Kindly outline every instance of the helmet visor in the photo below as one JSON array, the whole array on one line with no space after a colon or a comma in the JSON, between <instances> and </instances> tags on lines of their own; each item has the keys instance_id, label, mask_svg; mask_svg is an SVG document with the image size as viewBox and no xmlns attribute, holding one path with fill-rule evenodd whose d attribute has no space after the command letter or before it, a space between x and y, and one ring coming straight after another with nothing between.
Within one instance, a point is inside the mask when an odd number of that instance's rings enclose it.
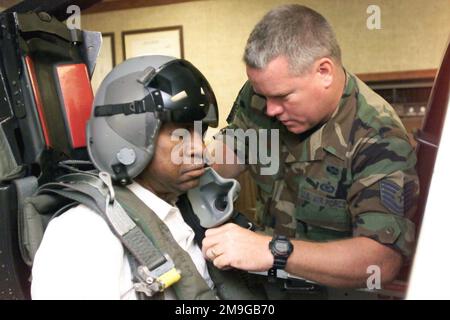
<instances>
[{"instance_id":1,"label":"helmet visor","mask_svg":"<svg viewBox=\"0 0 450 320\"><path fill-rule=\"evenodd\" d=\"M217 127L218 123L218 119L217 102L214 94L208 82L201 72L186 60L177 59L169 62L161 67L156 71L154 76L149 82L148 88L153 89L157 89L161 91L163 102L162 120L179 123L187 123L195 121L202 121L209 126Z\"/></svg>"}]
</instances>

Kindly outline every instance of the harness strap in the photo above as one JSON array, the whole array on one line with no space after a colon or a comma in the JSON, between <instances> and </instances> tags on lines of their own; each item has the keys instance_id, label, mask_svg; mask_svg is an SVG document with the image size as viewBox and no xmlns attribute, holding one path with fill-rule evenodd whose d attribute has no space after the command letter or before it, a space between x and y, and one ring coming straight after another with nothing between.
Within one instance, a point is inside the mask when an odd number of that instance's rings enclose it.
<instances>
[{"instance_id":1,"label":"harness strap","mask_svg":"<svg viewBox=\"0 0 450 320\"><path fill-rule=\"evenodd\" d=\"M193 300L204 299L213 300L217 299L215 291L210 288L200 274L188 253L182 249L173 237L169 229L160 218L133 193L128 189L124 187L115 187L117 199L123 206L126 211L135 222L141 227L143 232L164 252L166 252L172 257L177 268L181 270L183 277L176 283L173 286L177 298L183 300Z\"/></svg>"},{"instance_id":2,"label":"harness strap","mask_svg":"<svg viewBox=\"0 0 450 320\"><path fill-rule=\"evenodd\" d=\"M135 287L136 291L144 292L148 296L152 296L156 293L162 291L180 279L180 275L169 256L162 253L134 222L128 215L117 201L109 202L110 196L108 190L100 179L93 175L74 173L63 177L59 182L49 183L43 186L39 189L39 193L47 193L58 195L62 197L70 199L87 206L102 216L106 221L112 230L140 265L137 270L140 280Z\"/></svg>"}]
</instances>

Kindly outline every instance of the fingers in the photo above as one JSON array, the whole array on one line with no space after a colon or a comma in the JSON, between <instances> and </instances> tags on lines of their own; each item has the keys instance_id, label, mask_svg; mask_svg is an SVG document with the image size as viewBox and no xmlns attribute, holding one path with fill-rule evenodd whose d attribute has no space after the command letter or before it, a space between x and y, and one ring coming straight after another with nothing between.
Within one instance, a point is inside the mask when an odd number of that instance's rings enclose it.
<instances>
[{"instance_id":1,"label":"fingers","mask_svg":"<svg viewBox=\"0 0 450 320\"><path fill-rule=\"evenodd\" d=\"M221 234L233 228L233 226L238 226L232 223L228 223L221 226L215 228L211 228L207 230L206 229L205 236L207 237L216 235Z\"/></svg>"},{"instance_id":2,"label":"fingers","mask_svg":"<svg viewBox=\"0 0 450 320\"><path fill-rule=\"evenodd\" d=\"M224 254L219 251L216 247L212 247L214 248L209 248L206 252L206 256L214 265L216 267L220 269L230 269L230 266Z\"/></svg>"},{"instance_id":3,"label":"fingers","mask_svg":"<svg viewBox=\"0 0 450 320\"><path fill-rule=\"evenodd\" d=\"M205 238L202 241L202 251L204 255L204 256L209 257L208 255L208 251L210 248L215 246L220 243L221 239L222 230L221 227L218 228L214 228L206 230L205 234Z\"/></svg>"},{"instance_id":4,"label":"fingers","mask_svg":"<svg viewBox=\"0 0 450 320\"><path fill-rule=\"evenodd\" d=\"M222 251L219 253L223 254L227 247L232 246L236 238L236 234L232 233L233 229L241 229L237 225L230 223L218 227L206 230L205 237L202 242L202 251L205 257L209 257L207 253L210 248L215 247L217 253L217 248L221 248Z\"/></svg>"},{"instance_id":5,"label":"fingers","mask_svg":"<svg viewBox=\"0 0 450 320\"><path fill-rule=\"evenodd\" d=\"M222 242L224 237L220 235L222 234L216 234L214 235L205 236L205 237L202 241L202 251L205 257L209 257L211 253L207 251L211 249L212 248L216 248L215 251L217 257L218 253L223 253L223 251L221 252L216 249L220 246L225 246L228 244Z\"/></svg>"},{"instance_id":6,"label":"fingers","mask_svg":"<svg viewBox=\"0 0 450 320\"><path fill-rule=\"evenodd\" d=\"M214 265L216 268L224 270L231 269L231 265L230 264L226 258L225 255L222 255L218 256L213 260L212 261Z\"/></svg>"},{"instance_id":7,"label":"fingers","mask_svg":"<svg viewBox=\"0 0 450 320\"><path fill-rule=\"evenodd\" d=\"M206 256L209 260L214 261L214 259L219 255L215 252L214 248L209 248L206 252Z\"/></svg>"}]
</instances>

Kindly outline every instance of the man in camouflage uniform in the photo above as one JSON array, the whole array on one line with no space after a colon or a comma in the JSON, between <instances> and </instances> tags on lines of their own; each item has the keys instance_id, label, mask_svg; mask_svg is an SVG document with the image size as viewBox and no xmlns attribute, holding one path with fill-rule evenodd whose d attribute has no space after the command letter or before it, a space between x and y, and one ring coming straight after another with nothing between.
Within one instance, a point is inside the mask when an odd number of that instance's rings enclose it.
<instances>
[{"instance_id":1,"label":"man in camouflage uniform","mask_svg":"<svg viewBox=\"0 0 450 320\"><path fill-rule=\"evenodd\" d=\"M414 211L418 193L418 179L415 171L416 157L405 130L391 106L342 66L339 46L331 27L321 15L311 9L298 5L286 5L272 10L256 26L249 38L244 56L249 80L241 90L230 115L228 129L260 129L279 130L280 142L280 167L275 175L262 175L260 164L248 164L248 151L246 162L258 187L257 221L274 233L289 236L294 248L284 269L289 273L332 287L366 287L368 266L379 266L381 273L381 282L386 283L394 280L403 262L412 256L415 237L415 225L408 219ZM269 249L270 236L251 232L230 224L206 231L202 252L220 268L236 268L252 271L268 271L275 259ZM225 176L236 176L245 166L215 163L214 168ZM236 138L234 152L241 148L249 150L248 140ZM224 136L230 131L222 130Z\"/></svg>"}]
</instances>

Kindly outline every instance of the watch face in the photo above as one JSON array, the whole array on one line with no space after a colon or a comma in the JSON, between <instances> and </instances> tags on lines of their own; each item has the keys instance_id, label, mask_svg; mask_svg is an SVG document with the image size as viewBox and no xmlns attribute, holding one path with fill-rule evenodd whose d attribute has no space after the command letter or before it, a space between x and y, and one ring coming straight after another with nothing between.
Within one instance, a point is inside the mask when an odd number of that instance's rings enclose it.
<instances>
[{"instance_id":1,"label":"watch face","mask_svg":"<svg viewBox=\"0 0 450 320\"><path fill-rule=\"evenodd\" d=\"M293 251L293 246L287 237L283 236L274 236L271 242L270 240L269 247L274 257L274 261L273 268L276 269L284 269L286 265L288 259L290 255Z\"/></svg>"},{"instance_id":2,"label":"watch face","mask_svg":"<svg viewBox=\"0 0 450 320\"><path fill-rule=\"evenodd\" d=\"M287 242L283 242L277 241L275 244L275 249L281 253L287 253L289 249L289 244Z\"/></svg>"}]
</instances>

